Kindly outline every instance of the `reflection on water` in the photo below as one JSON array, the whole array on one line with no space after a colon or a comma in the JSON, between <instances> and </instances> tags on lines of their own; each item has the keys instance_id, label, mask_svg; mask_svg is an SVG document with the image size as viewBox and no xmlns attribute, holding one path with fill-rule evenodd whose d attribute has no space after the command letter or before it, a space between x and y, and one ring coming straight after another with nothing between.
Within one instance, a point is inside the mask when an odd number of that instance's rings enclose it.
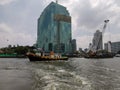
<instances>
[{"instance_id":1,"label":"reflection on water","mask_svg":"<svg viewBox=\"0 0 120 90\"><path fill-rule=\"evenodd\" d=\"M67 61L62 61L42 62L29 62L29 60L27 59L1 59L0 57L0 90L120 90L120 62L119 58L109 59L98 59L100 60L94 59L74 58L70 59Z\"/></svg>"}]
</instances>

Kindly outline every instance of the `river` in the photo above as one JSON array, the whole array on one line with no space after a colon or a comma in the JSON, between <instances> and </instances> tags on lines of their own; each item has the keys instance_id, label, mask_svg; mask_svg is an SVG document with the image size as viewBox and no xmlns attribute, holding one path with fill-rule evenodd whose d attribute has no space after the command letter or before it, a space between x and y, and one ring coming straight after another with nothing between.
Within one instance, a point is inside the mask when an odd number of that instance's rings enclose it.
<instances>
[{"instance_id":1,"label":"river","mask_svg":"<svg viewBox=\"0 0 120 90\"><path fill-rule=\"evenodd\" d=\"M115 57L117 58L107 59L93 59L75 58L71 58L67 61L59 61L35 62L29 62L29 61L26 57L25 59L17 58L0 58L0 90L120 90L120 58L119 58Z\"/></svg>"}]
</instances>

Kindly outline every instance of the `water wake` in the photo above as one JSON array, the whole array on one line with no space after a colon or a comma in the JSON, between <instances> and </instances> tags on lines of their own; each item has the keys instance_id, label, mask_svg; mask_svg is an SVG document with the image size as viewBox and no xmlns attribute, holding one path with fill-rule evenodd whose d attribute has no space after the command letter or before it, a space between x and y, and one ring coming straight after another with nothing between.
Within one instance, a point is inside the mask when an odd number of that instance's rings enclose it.
<instances>
[{"instance_id":1,"label":"water wake","mask_svg":"<svg viewBox=\"0 0 120 90\"><path fill-rule=\"evenodd\" d=\"M42 69L34 69L34 74L35 82L33 88L33 90L91 90L90 88L91 86L89 81L85 78L81 77L81 76L76 74L75 72L71 72L67 70L60 67L56 67L53 65L46 65L48 66L43 66Z\"/></svg>"}]
</instances>

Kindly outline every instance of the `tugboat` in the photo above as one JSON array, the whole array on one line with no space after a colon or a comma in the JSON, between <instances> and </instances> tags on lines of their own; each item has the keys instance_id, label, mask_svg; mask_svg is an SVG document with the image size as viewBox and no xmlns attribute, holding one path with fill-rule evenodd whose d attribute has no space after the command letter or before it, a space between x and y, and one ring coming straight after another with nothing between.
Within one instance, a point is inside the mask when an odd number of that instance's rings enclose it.
<instances>
[{"instance_id":1,"label":"tugboat","mask_svg":"<svg viewBox=\"0 0 120 90\"><path fill-rule=\"evenodd\" d=\"M112 58L116 55L114 53L106 52L101 52L91 53L93 52L90 53L85 55L84 57L87 58L96 58L94 59L98 58L96 59L105 58Z\"/></svg>"},{"instance_id":2,"label":"tugboat","mask_svg":"<svg viewBox=\"0 0 120 90\"><path fill-rule=\"evenodd\" d=\"M27 53L27 57L28 57L30 61L50 61L63 60L68 60L68 57L63 57L60 55L55 55L53 51L51 51L49 56L44 55L43 56L41 52L41 54L39 53L33 54L35 53Z\"/></svg>"}]
</instances>

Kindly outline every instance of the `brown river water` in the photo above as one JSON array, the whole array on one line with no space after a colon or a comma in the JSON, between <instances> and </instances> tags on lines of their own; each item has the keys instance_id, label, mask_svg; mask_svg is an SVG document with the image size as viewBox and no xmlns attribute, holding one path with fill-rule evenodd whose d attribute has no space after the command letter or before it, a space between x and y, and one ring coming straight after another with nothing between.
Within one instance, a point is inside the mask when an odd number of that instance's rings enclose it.
<instances>
[{"instance_id":1,"label":"brown river water","mask_svg":"<svg viewBox=\"0 0 120 90\"><path fill-rule=\"evenodd\" d=\"M67 61L60 61L34 62L30 62L27 58L23 59L15 58L0 58L0 90L120 90L120 58L115 57L117 58L105 59L93 59L75 58L71 58Z\"/></svg>"}]
</instances>

